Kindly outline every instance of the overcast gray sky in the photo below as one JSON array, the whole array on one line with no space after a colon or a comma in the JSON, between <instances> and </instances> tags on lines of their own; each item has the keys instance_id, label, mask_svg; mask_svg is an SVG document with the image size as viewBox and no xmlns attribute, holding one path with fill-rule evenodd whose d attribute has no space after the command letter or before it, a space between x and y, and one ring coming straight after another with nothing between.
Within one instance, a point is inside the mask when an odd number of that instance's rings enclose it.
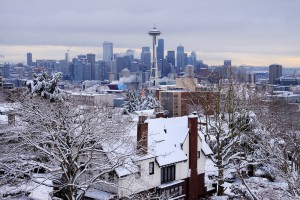
<instances>
[{"instance_id":1,"label":"overcast gray sky","mask_svg":"<svg viewBox=\"0 0 300 200\"><path fill-rule=\"evenodd\" d=\"M112 41L116 52L124 52L129 48L134 49L137 55L141 46L151 46L151 38L146 34L155 25L163 33L160 37L165 39L165 50L176 50L176 46L183 44L186 52L197 51L197 59L201 59L206 63L212 65L221 65L224 59L231 59L234 65L268 65L274 63L279 63L286 67L295 66L300 67L300 0L294 0L168 0L79 0L0 0L0 56L0 64L6 61L15 62L26 62L26 52L33 52L33 59L63 59L66 51L70 48L70 55L73 57L81 53L95 53L98 59L102 59L102 41Z\"/></svg>"}]
</instances>

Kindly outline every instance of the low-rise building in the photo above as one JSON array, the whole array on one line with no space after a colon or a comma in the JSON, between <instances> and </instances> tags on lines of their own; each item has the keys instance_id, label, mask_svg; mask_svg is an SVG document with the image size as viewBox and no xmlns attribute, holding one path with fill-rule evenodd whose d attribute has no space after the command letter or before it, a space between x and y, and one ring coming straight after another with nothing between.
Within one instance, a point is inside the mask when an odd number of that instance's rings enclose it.
<instances>
[{"instance_id":1,"label":"low-rise building","mask_svg":"<svg viewBox=\"0 0 300 200\"><path fill-rule=\"evenodd\" d=\"M191 91L191 92L183 90L162 90L158 91L158 99L160 100L162 107L166 110L168 110L168 117L173 117L184 116L188 114L189 113L196 111L203 111L206 113L212 113L214 106L214 100L217 96L219 92L209 91Z\"/></svg>"},{"instance_id":2,"label":"low-rise building","mask_svg":"<svg viewBox=\"0 0 300 200\"><path fill-rule=\"evenodd\" d=\"M103 106L101 105L109 106L113 106L113 102L115 97L115 95L111 94L103 94L93 93L73 92L71 94L74 99L75 103L79 105L92 105Z\"/></svg>"}]
</instances>

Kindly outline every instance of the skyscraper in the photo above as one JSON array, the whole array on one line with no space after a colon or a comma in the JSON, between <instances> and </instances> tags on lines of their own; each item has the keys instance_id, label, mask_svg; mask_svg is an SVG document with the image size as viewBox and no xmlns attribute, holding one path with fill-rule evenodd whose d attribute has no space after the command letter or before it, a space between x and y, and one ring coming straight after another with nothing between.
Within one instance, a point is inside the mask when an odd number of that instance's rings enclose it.
<instances>
[{"instance_id":1,"label":"skyscraper","mask_svg":"<svg viewBox=\"0 0 300 200\"><path fill-rule=\"evenodd\" d=\"M130 61L134 60L134 51L132 49L128 49L126 52L126 56L128 56Z\"/></svg>"},{"instance_id":2,"label":"skyscraper","mask_svg":"<svg viewBox=\"0 0 300 200\"><path fill-rule=\"evenodd\" d=\"M141 63L147 66L147 68L149 68L150 70L151 62L151 56L150 47L142 47L141 58Z\"/></svg>"},{"instance_id":3,"label":"skyscraper","mask_svg":"<svg viewBox=\"0 0 300 200\"><path fill-rule=\"evenodd\" d=\"M180 45L180 46L177 47L177 52L176 56L177 62L177 67L180 71L181 73L185 65L185 58L184 51L184 47Z\"/></svg>"},{"instance_id":4,"label":"skyscraper","mask_svg":"<svg viewBox=\"0 0 300 200\"><path fill-rule=\"evenodd\" d=\"M3 76L2 78L3 72L3 68L0 64L0 93L3 88Z\"/></svg>"},{"instance_id":5,"label":"skyscraper","mask_svg":"<svg viewBox=\"0 0 300 200\"><path fill-rule=\"evenodd\" d=\"M224 66L228 67L231 66L231 60L224 60Z\"/></svg>"},{"instance_id":6,"label":"skyscraper","mask_svg":"<svg viewBox=\"0 0 300 200\"><path fill-rule=\"evenodd\" d=\"M197 58L196 53L197 52L193 51L190 56L189 59L189 63L188 64L195 66L196 66L196 56Z\"/></svg>"},{"instance_id":7,"label":"skyscraper","mask_svg":"<svg viewBox=\"0 0 300 200\"><path fill-rule=\"evenodd\" d=\"M32 53L28 52L27 55L27 65L30 66L32 65Z\"/></svg>"},{"instance_id":8,"label":"skyscraper","mask_svg":"<svg viewBox=\"0 0 300 200\"><path fill-rule=\"evenodd\" d=\"M167 53L166 60L167 58L167 63L169 63L173 65L174 67L175 65L175 51L168 51Z\"/></svg>"},{"instance_id":9,"label":"skyscraper","mask_svg":"<svg viewBox=\"0 0 300 200\"><path fill-rule=\"evenodd\" d=\"M75 57L73 60L73 76L75 81L90 80L91 80L91 64L89 63L88 62L86 55L79 55L77 59Z\"/></svg>"},{"instance_id":10,"label":"skyscraper","mask_svg":"<svg viewBox=\"0 0 300 200\"><path fill-rule=\"evenodd\" d=\"M164 59L164 39L158 39L157 53L157 57L158 61L160 61Z\"/></svg>"},{"instance_id":11,"label":"skyscraper","mask_svg":"<svg viewBox=\"0 0 300 200\"><path fill-rule=\"evenodd\" d=\"M90 62L91 67L90 65L91 69L91 80L99 80L97 79L96 78L96 71L95 64L96 60L95 56L97 55L90 53L88 54L87 55L87 60L89 64Z\"/></svg>"},{"instance_id":12,"label":"skyscraper","mask_svg":"<svg viewBox=\"0 0 300 200\"><path fill-rule=\"evenodd\" d=\"M4 64L3 68L3 72L4 78L9 78L10 76L10 65L8 64Z\"/></svg>"},{"instance_id":13,"label":"skyscraper","mask_svg":"<svg viewBox=\"0 0 300 200\"><path fill-rule=\"evenodd\" d=\"M111 62L111 61L113 58L113 43L111 42L106 41L104 42L103 43L103 61L107 62Z\"/></svg>"},{"instance_id":14,"label":"skyscraper","mask_svg":"<svg viewBox=\"0 0 300 200\"><path fill-rule=\"evenodd\" d=\"M282 66L277 64L273 64L269 66L269 83L271 84L275 84L275 81L276 79L281 77L282 75Z\"/></svg>"},{"instance_id":15,"label":"skyscraper","mask_svg":"<svg viewBox=\"0 0 300 200\"><path fill-rule=\"evenodd\" d=\"M72 62L73 72L73 80L76 81L82 81L83 79L83 71L84 65L81 59L74 58Z\"/></svg>"}]
</instances>

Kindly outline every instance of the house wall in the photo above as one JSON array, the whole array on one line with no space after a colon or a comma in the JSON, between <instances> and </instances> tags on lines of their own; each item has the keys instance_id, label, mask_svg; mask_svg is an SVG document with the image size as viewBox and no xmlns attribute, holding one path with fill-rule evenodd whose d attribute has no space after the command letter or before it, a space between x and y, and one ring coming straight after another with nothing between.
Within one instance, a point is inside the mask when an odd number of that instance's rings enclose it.
<instances>
[{"instance_id":1,"label":"house wall","mask_svg":"<svg viewBox=\"0 0 300 200\"><path fill-rule=\"evenodd\" d=\"M200 150L200 159L197 159L197 168L198 174L206 173L205 172L205 167L206 157L201 149L202 145L202 143L200 138L198 135L198 146L197 148L199 152ZM183 150L185 154L186 154L188 158L189 156L189 139L187 136L183 144ZM189 166L188 167L188 162L186 162L187 164L187 170Z\"/></svg>"},{"instance_id":2,"label":"house wall","mask_svg":"<svg viewBox=\"0 0 300 200\"><path fill-rule=\"evenodd\" d=\"M155 158L150 158L152 159L148 159L136 162L135 164L140 166L141 171L140 176L137 174L133 174L123 177L119 178L119 185L120 187L118 193L119 197L123 197L126 195L131 195L137 193L156 187L160 185L161 178L160 175L160 169L158 165L155 161ZM149 175L149 164L150 162L154 162L154 173L153 175Z\"/></svg>"},{"instance_id":3,"label":"house wall","mask_svg":"<svg viewBox=\"0 0 300 200\"><path fill-rule=\"evenodd\" d=\"M141 161L135 163L141 166L141 175L139 178L134 174L119 178L118 185L119 183L120 188L118 192L119 197L123 197L127 195L131 195L137 193L154 188L155 188L161 185L161 169L155 161L155 157L150 159L145 160ZM186 179L188 176L188 162L179 162L181 163L176 163L175 180L179 180ZM153 175L149 175L149 164L150 162L154 162L154 173ZM123 188L129 188L127 189L121 189Z\"/></svg>"}]
</instances>

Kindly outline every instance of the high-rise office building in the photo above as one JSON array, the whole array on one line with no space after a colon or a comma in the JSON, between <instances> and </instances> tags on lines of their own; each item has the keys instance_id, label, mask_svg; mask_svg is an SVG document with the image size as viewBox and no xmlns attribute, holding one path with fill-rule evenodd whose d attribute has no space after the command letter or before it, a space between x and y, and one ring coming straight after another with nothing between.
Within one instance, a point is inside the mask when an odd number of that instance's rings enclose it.
<instances>
[{"instance_id":1,"label":"high-rise office building","mask_svg":"<svg viewBox=\"0 0 300 200\"><path fill-rule=\"evenodd\" d=\"M87 62L84 62L84 66L83 71L84 75L83 73L83 80L92 80L92 76L91 71L92 71L91 68L91 64Z\"/></svg>"},{"instance_id":2,"label":"high-rise office building","mask_svg":"<svg viewBox=\"0 0 300 200\"><path fill-rule=\"evenodd\" d=\"M176 56L177 62L177 67L180 71L180 73L183 69L185 65L185 58L184 47L180 45L180 46L177 47L177 52Z\"/></svg>"},{"instance_id":3,"label":"high-rise office building","mask_svg":"<svg viewBox=\"0 0 300 200\"><path fill-rule=\"evenodd\" d=\"M98 80L100 79L96 79L96 70L95 66L96 58L95 56L97 55L90 53L88 54L87 55L87 60L89 64L90 62L91 67L90 65L91 69L91 80Z\"/></svg>"},{"instance_id":4,"label":"high-rise office building","mask_svg":"<svg viewBox=\"0 0 300 200\"><path fill-rule=\"evenodd\" d=\"M0 93L3 88L3 76L2 78L3 74L3 68L0 64ZM1 94L1 96L2 96L2 95Z\"/></svg>"},{"instance_id":5,"label":"high-rise office building","mask_svg":"<svg viewBox=\"0 0 300 200\"><path fill-rule=\"evenodd\" d=\"M105 66L105 62L101 60L96 62L95 63L95 69L94 80L108 80L108 67Z\"/></svg>"},{"instance_id":6,"label":"high-rise office building","mask_svg":"<svg viewBox=\"0 0 300 200\"><path fill-rule=\"evenodd\" d=\"M231 60L224 60L224 66L229 67L231 66Z\"/></svg>"},{"instance_id":7,"label":"high-rise office building","mask_svg":"<svg viewBox=\"0 0 300 200\"><path fill-rule=\"evenodd\" d=\"M83 79L83 72L84 64L81 59L74 58L72 62L73 73L73 77L74 81L82 81Z\"/></svg>"},{"instance_id":8,"label":"high-rise office building","mask_svg":"<svg viewBox=\"0 0 300 200\"><path fill-rule=\"evenodd\" d=\"M175 51L168 51L167 53L166 60L167 58L167 63L169 63L173 65L174 67L175 65Z\"/></svg>"},{"instance_id":9,"label":"high-rise office building","mask_svg":"<svg viewBox=\"0 0 300 200\"><path fill-rule=\"evenodd\" d=\"M91 65L88 61L86 55L79 55L77 59L75 57L73 60L73 76L75 81L90 80L91 80Z\"/></svg>"},{"instance_id":10,"label":"high-rise office building","mask_svg":"<svg viewBox=\"0 0 300 200\"><path fill-rule=\"evenodd\" d=\"M4 78L9 78L10 76L10 65L8 64L4 64L3 68L3 72Z\"/></svg>"},{"instance_id":11,"label":"high-rise office building","mask_svg":"<svg viewBox=\"0 0 300 200\"><path fill-rule=\"evenodd\" d=\"M28 52L27 55L27 64L28 66L32 66L32 62L33 64L32 59L32 53Z\"/></svg>"},{"instance_id":12,"label":"high-rise office building","mask_svg":"<svg viewBox=\"0 0 300 200\"><path fill-rule=\"evenodd\" d=\"M113 61L113 43L111 42L106 41L104 42L103 43L103 61L107 62L111 62L112 59Z\"/></svg>"},{"instance_id":13,"label":"high-rise office building","mask_svg":"<svg viewBox=\"0 0 300 200\"><path fill-rule=\"evenodd\" d=\"M150 70L151 62L151 56L150 47L142 47L141 58L141 63L147 66L147 68L149 68Z\"/></svg>"},{"instance_id":14,"label":"high-rise office building","mask_svg":"<svg viewBox=\"0 0 300 200\"><path fill-rule=\"evenodd\" d=\"M158 39L157 54L157 59L158 61L162 61L164 58L164 39Z\"/></svg>"},{"instance_id":15,"label":"high-rise office building","mask_svg":"<svg viewBox=\"0 0 300 200\"><path fill-rule=\"evenodd\" d=\"M282 66L277 64L273 64L269 66L269 83L271 84L275 84L276 79L280 78L282 75Z\"/></svg>"},{"instance_id":16,"label":"high-rise office building","mask_svg":"<svg viewBox=\"0 0 300 200\"><path fill-rule=\"evenodd\" d=\"M134 60L134 51L132 49L128 49L126 52L126 56L128 56L130 61Z\"/></svg>"},{"instance_id":17,"label":"high-rise office building","mask_svg":"<svg viewBox=\"0 0 300 200\"><path fill-rule=\"evenodd\" d=\"M196 56L197 58L196 53L197 52L193 51L192 52L190 55L189 59L188 60L188 64L191 65L196 66Z\"/></svg>"}]
</instances>

